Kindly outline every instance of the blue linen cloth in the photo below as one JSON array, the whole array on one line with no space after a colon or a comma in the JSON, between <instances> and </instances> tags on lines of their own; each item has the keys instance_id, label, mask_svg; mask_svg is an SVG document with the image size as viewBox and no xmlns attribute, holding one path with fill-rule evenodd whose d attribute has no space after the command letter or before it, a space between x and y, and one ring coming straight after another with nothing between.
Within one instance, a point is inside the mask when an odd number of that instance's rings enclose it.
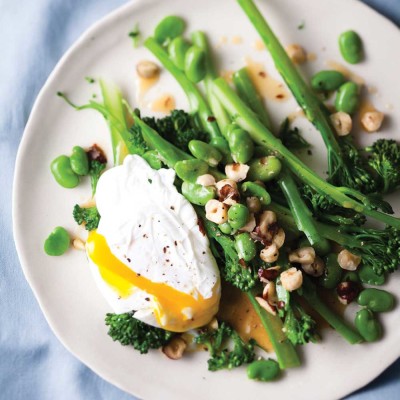
<instances>
[{"instance_id":1,"label":"blue linen cloth","mask_svg":"<svg viewBox=\"0 0 400 400\"><path fill-rule=\"evenodd\" d=\"M49 328L22 273L13 243L11 213L11 191L15 158L20 139L35 98L53 68L63 54L87 27L106 14L125 2L124 0L38 0L32 1L0 0L0 25L2 29L0 39L2 58L0 67L0 183L0 399L11 400L23 399L38 400L77 400L106 399L131 400L135 398L104 381L65 350ZM366 387L348 398L352 400L385 399L398 399L400 391L400 359L378 378ZM369 4L400 25L400 0L364 0Z\"/></svg>"}]
</instances>

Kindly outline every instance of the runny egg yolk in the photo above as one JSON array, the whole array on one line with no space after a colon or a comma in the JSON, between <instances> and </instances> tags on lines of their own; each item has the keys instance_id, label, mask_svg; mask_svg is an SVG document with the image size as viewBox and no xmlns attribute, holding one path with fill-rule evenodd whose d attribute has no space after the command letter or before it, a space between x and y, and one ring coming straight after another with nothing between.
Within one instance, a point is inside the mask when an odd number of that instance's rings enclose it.
<instances>
[{"instance_id":1,"label":"runny egg yolk","mask_svg":"<svg viewBox=\"0 0 400 400\"><path fill-rule=\"evenodd\" d=\"M182 332L197 328L206 325L218 311L220 295L219 290L219 281L214 285L212 297L205 299L197 292L192 295L179 291L172 287L163 283L154 282L139 274L138 274L113 255L104 237L93 230L89 235L86 245L88 255L92 261L98 268L101 276L104 281L116 291L121 298L127 298L136 290L141 290L153 296L153 311L159 326L164 329L176 332ZM190 316L185 310L190 310Z\"/></svg>"}]
</instances>

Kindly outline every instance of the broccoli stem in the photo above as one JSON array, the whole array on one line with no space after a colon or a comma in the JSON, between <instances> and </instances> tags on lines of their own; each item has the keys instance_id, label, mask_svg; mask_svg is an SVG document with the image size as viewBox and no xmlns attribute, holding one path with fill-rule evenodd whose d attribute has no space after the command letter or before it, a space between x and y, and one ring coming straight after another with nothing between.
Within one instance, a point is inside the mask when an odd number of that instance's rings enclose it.
<instances>
[{"instance_id":1,"label":"broccoli stem","mask_svg":"<svg viewBox=\"0 0 400 400\"><path fill-rule=\"evenodd\" d=\"M285 50L252 0L237 0L240 5L262 38L274 61L276 68L283 78L307 117L315 126L321 134L326 146L328 150L328 164L331 177L340 168L347 168L342 158L342 151L340 146L335 137L335 131L329 118L327 109L304 80L288 56Z\"/></svg>"},{"instance_id":2,"label":"broccoli stem","mask_svg":"<svg viewBox=\"0 0 400 400\"><path fill-rule=\"evenodd\" d=\"M221 137L221 133L218 126L217 121L212 119L212 113L207 103L198 89L196 85L187 78L184 72L179 69L170 59L167 52L163 48L154 38L150 37L145 40L144 44L158 59L161 63L174 77L178 82L186 94L187 95L192 112L198 115L199 121L203 129L209 133L211 140Z\"/></svg>"},{"instance_id":3,"label":"broccoli stem","mask_svg":"<svg viewBox=\"0 0 400 400\"><path fill-rule=\"evenodd\" d=\"M400 219L388 215L372 209L349 196L342 190L326 182L300 160L283 145L281 141L272 134L258 119L251 109L250 110L230 87L221 77L214 81L213 93L218 97L225 108L237 124L247 131L256 143L272 151L276 152L295 175L303 182L310 185L319 193L330 198L344 208L350 208L369 216L394 227L400 228Z\"/></svg>"},{"instance_id":4,"label":"broccoli stem","mask_svg":"<svg viewBox=\"0 0 400 400\"><path fill-rule=\"evenodd\" d=\"M273 316L261 308L252 292L246 292L247 295L251 303L259 317L267 333L277 357L279 365L283 369L297 367L301 364L299 357L293 345L286 337L282 329L284 325L278 315Z\"/></svg>"},{"instance_id":5,"label":"broccoli stem","mask_svg":"<svg viewBox=\"0 0 400 400\"><path fill-rule=\"evenodd\" d=\"M323 251L329 248L329 242L320 235L317 230L311 213L301 196L292 175L284 167L279 176L278 182L289 204L297 226L298 230L304 232L311 244L316 247L317 251ZM267 129L271 129L271 123L266 109L256 89L247 72L246 68L243 68L234 74L234 82L240 96L249 107L259 116L261 121Z\"/></svg>"},{"instance_id":6,"label":"broccoli stem","mask_svg":"<svg viewBox=\"0 0 400 400\"><path fill-rule=\"evenodd\" d=\"M322 237L317 228L315 221L311 212L308 208L301 196L295 181L290 173L283 167L278 180L278 183L288 202L294 220L298 229L304 233L312 246L314 246L317 252L324 252L330 247L328 241L323 237Z\"/></svg>"},{"instance_id":7,"label":"broccoli stem","mask_svg":"<svg viewBox=\"0 0 400 400\"><path fill-rule=\"evenodd\" d=\"M195 45L204 51L206 55L206 65L207 73L204 79L204 84L205 86L207 99L214 117L215 117L218 123L219 128L221 129L221 133L225 136L225 132L226 128L231 122L230 118L221 104L217 98L213 96L212 89L212 83L218 76L213 60L211 49L208 41L207 37L204 32L200 31L194 31L191 36L193 44Z\"/></svg>"},{"instance_id":8,"label":"broccoli stem","mask_svg":"<svg viewBox=\"0 0 400 400\"><path fill-rule=\"evenodd\" d=\"M256 89L249 75L246 67L244 67L234 73L233 78L233 82L240 96L245 102L254 112L258 117L265 127L271 130L272 128L271 120L260 95Z\"/></svg>"},{"instance_id":9,"label":"broccoli stem","mask_svg":"<svg viewBox=\"0 0 400 400\"><path fill-rule=\"evenodd\" d=\"M317 293L315 287L307 277L303 276L303 281L302 290L300 294L315 311L323 318L346 340L351 344L357 344L363 342L363 338L340 317L329 308L326 304L322 302Z\"/></svg>"},{"instance_id":10,"label":"broccoli stem","mask_svg":"<svg viewBox=\"0 0 400 400\"><path fill-rule=\"evenodd\" d=\"M125 117L124 109L123 109L121 92L115 84L107 83L103 80L100 80L101 91L104 105L114 117L123 126L124 130L128 129ZM109 127L110 131L114 165L121 165L128 152L127 146L121 137L120 132L113 123L109 122Z\"/></svg>"}]
</instances>

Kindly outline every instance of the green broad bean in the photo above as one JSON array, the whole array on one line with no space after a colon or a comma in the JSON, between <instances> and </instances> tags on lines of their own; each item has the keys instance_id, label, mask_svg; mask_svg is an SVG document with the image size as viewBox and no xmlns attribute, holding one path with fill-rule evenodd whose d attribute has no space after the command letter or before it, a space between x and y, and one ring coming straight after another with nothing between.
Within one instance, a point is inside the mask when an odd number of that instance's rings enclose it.
<instances>
[{"instance_id":1,"label":"green broad bean","mask_svg":"<svg viewBox=\"0 0 400 400\"><path fill-rule=\"evenodd\" d=\"M255 243L248 232L244 232L239 234L235 236L235 247L237 251L239 259L243 259L245 261L250 261L255 257L257 252Z\"/></svg>"},{"instance_id":2,"label":"green broad bean","mask_svg":"<svg viewBox=\"0 0 400 400\"><path fill-rule=\"evenodd\" d=\"M342 269L339 265L337 259L337 254L331 253L326 256L325 262L325 268L324 272L322 276L318 278L318 283L323 287L328 289L332 289L336 288L341 281Z\"/></svg>"},{"instance_id":3,"label":"green broad bean","mask_svg":"<svg viewBox=\"0 0 400 400\"><path fill-rule=\"evenodd\" d=\"M182 194L190 203L202 206L205 206L208 201L216 197L216 189L213 187L208 186L208 187L199 184L187 182L183 182L181 188Z\"/></svg>"},{"instance_id":4,"label":"green broad bean","mask_svg":"<svg viewBox=\"0 0 400 400\"><path fill-rule=\"evenodd\" d=\"M360 293L357 299L359 305L368 307L371 311L376 312L385 312L390 311L393 309L395 301L394 296L390 293L386 291L378 289L372 288L367 288Z\"/></svg>"},{"instance_id":5,"label":"green broad bean","mask_svg":"<svg viewBox=\"0 0 400 400\"><path fill-rule=\"evenodd\" d=\"M376 341L380 339L382 335L382 328L380 324L376 319L372 311L367 308L365 308L357 312L355 319L355 325L357 329L361 335L367 342L371 342Z\"/></svg>"},{"instance_id":6,"label":"green broad bean","mask_svg":"<svg viewBox=\"0 0 400 400\"><path fill-rule=\"evenodd\" d=\"M57 183L66 188L74 188L79 184L80 180L79 176L73 171L71 165L70 158L64 155L61 155L52 161L50 167L52 173Z\"/></svg>"},{"instance_id":7,"label":"green broad bean","mask_svg":"<svg viewBox=\"0 0 400 400\"><path fill-rule=\"evenodd\" d=\"M228 221L231 226L235 229L239 229L243 227L247 223L250 214L248 209L245 205L238 203L231 206L228 211Z\"/></svg>"},{"instance_id":8,"label":"green broad bean","mask_svg":"<svg viewBox=\"0 0 400 400\"><path fill-rule=\"evenodd\" d=\"M158 43L163 44L169 40L171 40L177 37L182 35L186 27L186 23L182 18L175 16L168 16L163 18L156 27L154 33L155 38Z\"/></svg>"},{"instance_id":9,"label":"green broad bean","mask_svg":"<svg viewBox=\"0 0 400 400\"><path fill-rule=\"evenodd\" d=\"M194 157L203 161L204 161L209 165L213 167L217 166L222 159L222 154L213 146L209 144L199 140L191 140L188 145L190 151Z\"/></svg>"},{"instance_id":10,"label":"green broad bean","mask_svg":"<svg viewBox=\"0 0 400 400\"><path fill-rule=\"evenodd\" d=\"M335 108L339 111L345 112L349 114L353 114L357 111L359 104L360 98L359 91L359 87L356 83L352 82L347 82L340 86L337 92L335 100Z\"/></svg>"},{"instance_id":11,"label":"green broad bean","mask_svg":"<svg viewBox=\"0 0 400 400\"><path fill-rule=\"evenodd\" d=\"M339 48L342 56L348 63L353 64L359 63L363 57L363 46L362 41L359 35L354 31L350 30L342 33L339 37Z\"/></svg>"},{"instance_id":12,"label":"green broad bean","mask_svg":"<svg viewBox=\"0 0 400 400\"><path fill-rule=\"evenodd\" d=\"M195 183L198 176L205 175L208 171L208 165L204 161L195 159L179 161L175 164L174 168L178 176L184 181Z\"/></svg>"},{"instance_id":13,"label":"green broad bean","mask_svg":"<svg viewBox=\"0 0 400 400\"><path fill-rule=\"evenodd\" d=\"M44 250L47 255L52 256L60 256L65 253L68 249L70 245L70 237L68 233L64 227L58 226L53 230L47 238L44 243Z\"/></svg>"},{"instance_id":14,"label":"green broad bean","mask_svg":"<svg viewBox=\"0 0 400 400\"><path fill-rule=\"evenodd\" d=\"M279 364L275 360L270 359L266 360L260 360L254 361L248 365L247 370L247 375L249 379L260 381L264 382L271 381L277 378L280 372Z\"/></svg>"},{"instance_id":15,"label":"green broad bean","mask_svg":"<svg viewBox=\"0 0 400 400\"><path fill-rule=\"evenodd\" d=\"M216 137L211 140L209 144L218 150L222 155L222 162L225 164L229 164L233 162L233 158L232 158L229 146L227 141L224 137L220 136L221 137Z\"/></svg>"},{"instance_id":16,"label":"green broad bean","mask_svg":"<svg viewBox=\"0 0 400 400\"><path fill-rule=\"evenodd\" d=\"M256 183L247 181L241 187L242 191L248 196L256 197L260 200L261 204L266 206L270 204L271 202L271 197L265 188L264 188L260 185Z\"/></svg>"},{"instance_id":17,"label":"green broad bean","mask_svg":"<svg viewBox=\"0 0 400 400\"><path fill-rule=\"evenodd\" d=\"M343 282L350 282L359 283L360 281L358 274L358 272L352 271L348 271L343 274L342 279Z\"/></svg>"},{"instance_id":18,"label":"green broad bean","mask_svg":"<svg viewBox=\"0 0 400 400\"><path fill-rule=\"evenodd\" d=\"M160 160L159 153L155 150L149 150L142 155L143 159L145 159L152 169L158 170L162 168L162 161Z\"/></svg>"},{"instance_id":19,"label":"green broad bean","mask_svg":"<svg viewBox=\"0 0 400 400\"><path fill-rule=\"evenodd\" d=\"M184 66L184 70L186 75L191 82L197 83L203 80L207 72L206 61L206 54L203 50L196 46L191 46L187 51L185 55Z\"/></svg>"},{"instance_id":20,"label":"green broad bean","mask_svg":"<svg viewBox=\"0 0 400 400\"><path fill-rule=\"evenodd\" d=\"M250 167L247 177L251 180L259 180L265 182L269 181L277 177L281 171L282 165L280 160L275 156L268 156L252 160L249 165Z\"/></svg>"},{"instance_id":21,"label":"green broad bean","mask_svg":"<svg viewBox=\"0 0 400 400\"><path fill-rule=\"evenodd\" d=\"M228 222L226 222L219 225L218 226L218 227L222 233L227 234L231 234L235 231L234 230Z\"/></svg>"},{"instance_id":22,"label":"green broad bean","mask_svg":"<svg viewBox=\"0 0 400 400\"><path fill-rule=\"evenodd\" d=\"M386 276L384 274L378 275L373 269L373 268L368 266L362 265L358 270L358 274L360 279L362 283L366 284L379 286L384 284L386 280Z\"/></svg>"},{"instance_id":23,"label":"green broad bean","mask_svg":"<svg viewBox=\"0 0 400 400\"><path fill-rule=\"evenodd\" d=\"M89 170L89 160L87 155L85 151L82 147L78 146L74 146L70 158L71 169L78 175L79 175L83 176L88 174Z\"/></svg>"},{"instance_id":24,"label":"green broad bean","mask_svg":"<svg viewBox=\"0 0 400 400\"><path fill-rule=\"evenodd\" d=\"M318 72L313 76L311 80L311 84L312 88L318 91L330 91L337 90L342 84L346 82L346 78L341 72L333 70L325 70Z\"/></svg>"},{"instance_id":25,"label":"green broad bean","mask_svg":"<svg viewBox=\"0 0 400 400\"><path fill-rule=\"evenodd\" d=\"M229 129L227 133L229 146L234 161L238 163L244 164L248 162L252 157L254 153L254 145L253 141L248 133L239 127L232 128L234 129Z\"/></svg>"},{"instance_id":26,"label":"green broad bean","mask_svg":"<svg viewBox=\"0 0 400 400\"><path fill-rule=\"evenodd\" d=\"M168 47L168 51L170 58L174 63L180 70L184 70L185 66L185 56L187 52L191 45L183 37L179 36L179 37L174 38L170 43Z\"/></svg>"}]
</instances>

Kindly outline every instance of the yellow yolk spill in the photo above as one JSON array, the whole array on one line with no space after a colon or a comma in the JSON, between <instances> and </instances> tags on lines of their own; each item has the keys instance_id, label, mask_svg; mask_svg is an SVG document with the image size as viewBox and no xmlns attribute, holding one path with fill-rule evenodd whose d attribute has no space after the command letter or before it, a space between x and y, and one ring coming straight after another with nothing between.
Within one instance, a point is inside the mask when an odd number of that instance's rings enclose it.
<instances>
[{"instance_id":1,"label":"yellow yolk spill","mask_svg":"<svg viewBox=\"0 0 400 400\"><path fill-rule=\"evenodd\" d=\"M220 295L219 288L220 284L218 280L213 289L213 295L209 298L205 299L197 292L197 299L190 295L179 291L172 287L164 283L153 282L137 273L132 270L112 254L104 236L100 235L95 231L91 231L86 244L88 255L93 262L99 269L100 274L105 282L117 291L122 298L128 298L136 288L154 296L155 305L153 302L155 316L158 323L164 329L177 332L182 332L200 327L206 325L218 311ZM185 308L190 308L192 316L189 318L182 313Z\"/></svg>"}]
</instances>

